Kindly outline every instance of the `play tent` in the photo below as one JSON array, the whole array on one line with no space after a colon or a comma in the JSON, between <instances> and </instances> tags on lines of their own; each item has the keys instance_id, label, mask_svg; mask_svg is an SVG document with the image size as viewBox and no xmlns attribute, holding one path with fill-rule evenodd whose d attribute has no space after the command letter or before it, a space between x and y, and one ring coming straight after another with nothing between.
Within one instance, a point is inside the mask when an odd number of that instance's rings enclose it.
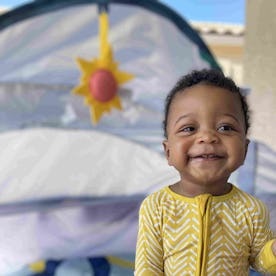
<instances>
[{"instance_id":1,"label":"play tent","mask_svg":"<svg viewBox=\"0 0 276 276\"><path fill-rule=\"evenodd\" d=\"M0 16L0 191L0 235L1 239L0 260L0 275L83 275L132 275L137 229L139 205L147 194L179 179L176 172L167 166L161 147L162 139L163 102L167 93L178 78L190 70L209 67L220 69L213 56L198 35L182 17L159 1L57 0L36 0ZM274 171L276 154L264 145L253 141L250 145L245 165L232 176L232 181L247 191L264 199L275 214L275 205L276 184ZM101 60L113 61L107 65L116 80L127 80L124 84L118 85L117 102L109 106L100 100L100 115L94 123L90 121L97 107L94 102L84 101L90 97L82 87L88 76L81 75L76 58L82 71L100 69ZM71 93L77 87L79 95ZM103 12L108 18L99 19Z\"/></svg>"}]
</instances>

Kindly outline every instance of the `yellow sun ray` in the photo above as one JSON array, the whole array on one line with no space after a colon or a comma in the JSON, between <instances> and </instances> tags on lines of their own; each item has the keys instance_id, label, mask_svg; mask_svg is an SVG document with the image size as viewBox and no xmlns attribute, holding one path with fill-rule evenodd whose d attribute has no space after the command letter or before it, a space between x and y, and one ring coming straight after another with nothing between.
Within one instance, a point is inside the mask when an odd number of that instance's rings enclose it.
<instances>
[{"instance_id":1,"label":"yellow sun ray","mask_svg":"<svg viewBox=\"0 0 276 276\"><path fill-rule=\"evenodd\" d=\"M115 71L117 72L114 72L115 77L118 83L121 84L122 84L132 79L133 77L134 76L130 74L125 72L119 71Z\"/></svg>"},{"instance_id":2,"label":"yellow sun ray","mask_svg":"<svg viewBox=\"0 0 276 276\"><path fill-rule=\"evenodd\" d=\"M100 29L100 53L99 58L95 58L91 61L88 61L81 58L76 59L82 74L79 85L72 90L75 94L85 97L85 104L90 106L91 121L95 124L97 124L103 114L110 111L113 108L121 110L122 108L119 96L118 95L118 86L130 80L134 77L132 74L118 70L118 63L113 60L113 55L112 48L108 41L108 17L106 13L101 13L99 17Z\"/></svg>"},{"instance_id":3,"label":"yellow sun ray","mask_svg":"<svg viewBox=\"0 0 276 276\"><path fill-rule=\"evenodd\" d=\"M103 113L109 113L112 108L115 108L121 110L122 108L120 100L121 99L117 96L115 96L112 101L109 102L104 105L102 105L102 103L92 98L89 98L86 102L87 105L94 106L90 108L91 119L94 124L96 124L99 120Z\"/></svg>"},{"instance_id":4,"label":"yellow sun ray","mask_svg":"<svg viewBox=\"0 0 276 276\"><path fill-rule=\"evenodd\" d=\"M79 95L86 96L89 94L89 88L87 84L88 83L82 83L82 84L77 87L76 87L72 90L73 92L74 93Z\"/></svg>"},{"instance_id":5,"label":"yellow sun ray","mask_svg":"<svg viewBox=\"0 0 276 276\"><path fill-rule=\"evenodd\" d=\"M77 58L77 62L79 66L83 73L88 74L92 73L96 68L97 66L97 60L95 59L91 62L85 60L81 58Z\"/></svg>"}]
</instances>

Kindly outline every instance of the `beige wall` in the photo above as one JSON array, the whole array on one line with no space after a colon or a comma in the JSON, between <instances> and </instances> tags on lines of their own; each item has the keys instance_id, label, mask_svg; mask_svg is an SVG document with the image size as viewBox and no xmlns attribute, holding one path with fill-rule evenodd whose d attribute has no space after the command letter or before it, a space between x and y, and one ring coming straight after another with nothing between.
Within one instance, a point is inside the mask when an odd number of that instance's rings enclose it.
<instances>
[{"instance_id":1,"label":"beige wall","mask_svg":"<svg viewBox=\"0 0 276 276\"><path fill-rule=\"evenodd\" d=\"M244 39L243 35L238 36L232 35L210 34L201 34L202 39L204 40L222 68L225 74L230 77L233 78L238 85L243 85L243 55Z\"/></svg>"},{"instance_id":2,"label":"beige wall","mask_svg":"<svg viewBox=\"0 0 276 276\"><path fill-rule=\"evenodd\" d=\"M240 46L218 45L214 45L214 44L209 46L212 52L217 59L225 74L235 80L235 81L238 85L242 85L243 83L243 48Z\"/></svg>"},{"instance_id":3,"label":"beige wall","mask_svg":"<svg viewBox=\"0 0 276 276\"><path fill-rule=\"evenodd\" d=\"M245 37L244 60L244 85L251 87L252 90L249 99L253 114L253 124L251 132L252 137L267 144L276 149L276 0L247 0L246 15L246 30Z\"/></svg>"}]
</instances>

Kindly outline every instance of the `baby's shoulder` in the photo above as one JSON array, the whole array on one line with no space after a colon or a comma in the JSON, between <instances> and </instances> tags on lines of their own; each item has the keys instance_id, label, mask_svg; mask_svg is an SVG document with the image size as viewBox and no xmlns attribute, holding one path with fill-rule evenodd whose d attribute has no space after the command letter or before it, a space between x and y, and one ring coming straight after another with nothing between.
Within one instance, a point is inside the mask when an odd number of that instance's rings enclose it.
<instances>
[{"instance_id":1,"label":"baby's shoulder","mask_svg":"<svg viewBox=\"0 0 276 276\"><path fill-rule=\"evenodd\" d=\"M267 208L266 207L264 203L259 199L256 197L241 190L237 188L236 189L236 193L235 198L241 207L246 209L251 212L264 213L265 213Z\"/></svg>"},{"instance_id":2,"label":"baby's shoulder","mask_svg":"<svg viewBox=\"0 0 276 276\"><path fill-rule=\"evenodd\" d=\"M168 192L166 187L161 188L161 189L150 194L143 200L142 205L143 206L148 205L146 206L151 206L152 208L153 209L157 207L159 207L163 205L167 202L171 200L171 196Z\"/></svg>"}]
</instances>

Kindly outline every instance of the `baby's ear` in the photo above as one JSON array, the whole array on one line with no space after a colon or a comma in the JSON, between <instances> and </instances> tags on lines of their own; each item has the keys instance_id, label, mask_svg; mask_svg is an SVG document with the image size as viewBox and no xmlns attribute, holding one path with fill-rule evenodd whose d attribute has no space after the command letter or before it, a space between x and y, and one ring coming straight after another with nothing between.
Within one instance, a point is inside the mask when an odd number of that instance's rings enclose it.
<instances>
[{"instance_id":1,"label":"baby's ear","mask_svg":"<svg viewBox=\"0 0 276 276\"><path fill-rule=\"evenodd\" d=\"M163 147L165 155L168 161L169 161L170 152L169 149L168 140L166 140L168 139L164 140L162 144L163 144Z\"/></svg>"}]
</instances>

